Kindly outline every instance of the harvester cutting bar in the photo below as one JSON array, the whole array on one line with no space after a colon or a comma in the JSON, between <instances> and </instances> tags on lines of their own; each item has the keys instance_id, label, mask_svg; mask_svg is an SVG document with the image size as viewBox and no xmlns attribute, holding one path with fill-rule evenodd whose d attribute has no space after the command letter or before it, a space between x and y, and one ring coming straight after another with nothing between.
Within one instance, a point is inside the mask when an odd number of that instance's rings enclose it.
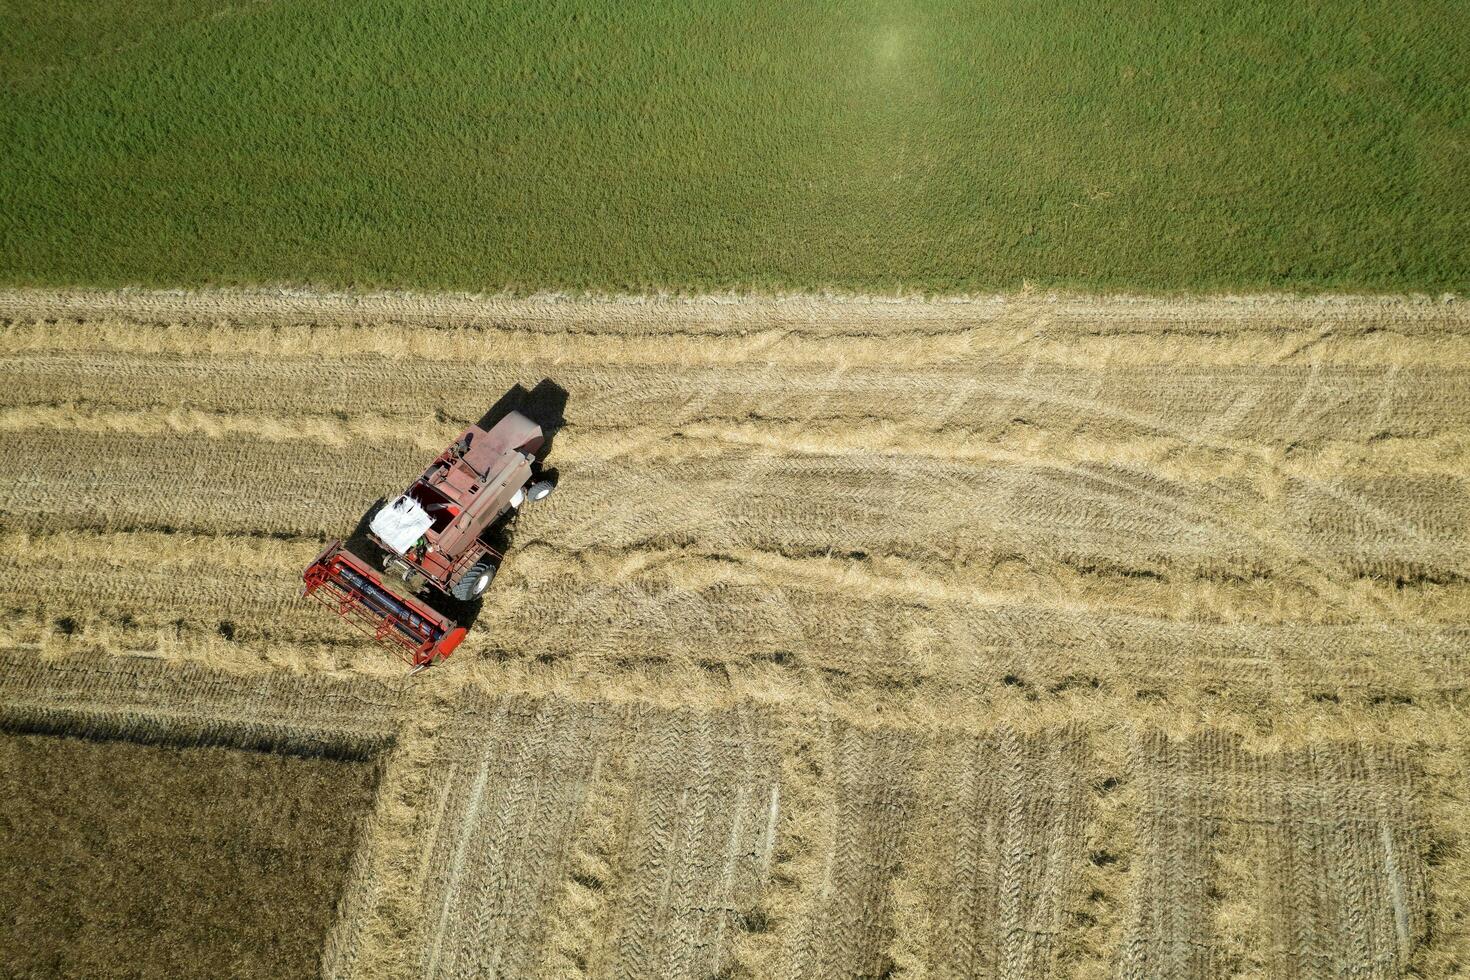
<instances>
[{"instance_id":1,"label":"harvester cutting bar","mask_svg":"<svg viewBox=\"0 0 1470 980\"><path fill-rule=\"evenodd\" d=\"M395 652L402 659L417 670L446 659L463 639L466 630L424 604L390 591L372 568L334 541L305 569L303 594L317 599L353 626Z\"/></svg>"}]
</instances>

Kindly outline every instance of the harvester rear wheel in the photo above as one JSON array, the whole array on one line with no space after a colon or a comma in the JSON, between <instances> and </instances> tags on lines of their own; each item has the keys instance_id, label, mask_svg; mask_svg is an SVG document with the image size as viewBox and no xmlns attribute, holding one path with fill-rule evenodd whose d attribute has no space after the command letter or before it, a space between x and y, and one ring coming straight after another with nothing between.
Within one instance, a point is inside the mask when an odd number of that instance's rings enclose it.
<instances>
[{"instance_id":1,"label":"harvester rear wheel","mask_svg":"<svg viewBox=\"0 0 1470 980\"><path fill-rule=\"evenodd\" d=\"M497 571L498 566L490 562L478 562L470 568L467 574L450 589L454 597L463 601L473 600L481 596L488 588Z\"/></svg>"},{"instance_id":2,"label":"harvester rear wheel","mask_svg":"<svg viewBox=\"0 0 1470 980\"><path fill-rule=\"evenodd\" d=\"M555 484L549 480L543 480L532 484L527 488L526 495L529 500L533 502L542 500L549 496L555 488Z\"/></svg>"}]
</instances>

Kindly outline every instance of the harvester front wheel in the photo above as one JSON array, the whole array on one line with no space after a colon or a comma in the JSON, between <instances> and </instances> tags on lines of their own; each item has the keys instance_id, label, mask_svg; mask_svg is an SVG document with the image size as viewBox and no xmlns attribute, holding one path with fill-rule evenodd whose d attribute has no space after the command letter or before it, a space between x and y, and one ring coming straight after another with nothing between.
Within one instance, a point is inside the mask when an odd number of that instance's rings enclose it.
<instances>
[{"instance_id":1,"label":"harvester front wheel","mask_svg":"<svg viewBox=\"0 0 1470 980\"><path fill-rule=\"evenodd\" d=\"M533 502L542 500L549 496L555 488L555 484L549 480L543 480L532 484L527 488L526 493L527 498Z\"/></svg>"},{"instance_id":2,"label":"harvester front wheel","mask_svg":"<svg viewBox=\"0 0 1470 980\"><path fill-rule=\"evenodd\" d=\"M478 598L489 588L499 566L489 562L479 562L472 566L466 575L452 587L451 591L455 598L464 601L470 601Z\"/></svg>"}]
</instances>

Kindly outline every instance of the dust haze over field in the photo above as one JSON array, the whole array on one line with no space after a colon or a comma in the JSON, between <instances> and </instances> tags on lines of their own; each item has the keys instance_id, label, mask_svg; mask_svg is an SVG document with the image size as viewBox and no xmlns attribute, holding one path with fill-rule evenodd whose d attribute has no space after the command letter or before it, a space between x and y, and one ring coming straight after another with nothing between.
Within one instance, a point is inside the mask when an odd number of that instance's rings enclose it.
<instances>
[{"instance_id":1,"label":"dust haze over field","mask_svg":"<svg viewBox=\"0 0 1470 980\"><path fill-rule=\"evenodd\" d=\"M1110 299L1025 294L936 302L849 299L501 300L449 296L15 291L0 295L0 560L6 585L0 718L11 729L373 754L384 770L321 961L328 976L519 976L1452 975L1470 963L1464 688L1470 602L1470 318L1453 302L1398 299ZM554 436L559 493L526 513L470 638L445 666L408 681L394 660L294 596L301 567L510 387L548 379L567 389L566 426Z\"/></svg>"}]
</instances>

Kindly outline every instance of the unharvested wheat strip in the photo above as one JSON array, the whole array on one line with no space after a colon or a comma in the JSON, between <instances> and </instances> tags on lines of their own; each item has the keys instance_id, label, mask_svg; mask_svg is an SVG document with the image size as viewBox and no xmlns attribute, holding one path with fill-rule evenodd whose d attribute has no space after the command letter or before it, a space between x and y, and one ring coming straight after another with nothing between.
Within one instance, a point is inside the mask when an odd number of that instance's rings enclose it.
<instances>
[{"instance_id":1,"label":"unharvested wheat strip","mask_svg":"<svg viewBox=\"0 0 1470 980\"><path fill-rule=\"evenodd\" d=\"M322 548L317 536L282 539L252 535L224 536L205 534L145 532L114 532L85 530L51 533L31 533L15 530L0 530L0 560L9 560L41 569L73 567L105 566L110 569L128 568L130 573L139 574L150 568L163 573L183 575L206 573L211 567L226 568L238 573L273 574L309 559Z\"/></svg>"},{"instance_id":2,"label":"unharvested wheat strip","mask_svg":"<svg viewBox=\"0 0 1470 980\"><path fill-rule=\"evenodd\" d=\"M270 442L305 442L336 446L366 442L396 442L431 455L444 447L437 435L442 426L437 420L420 418L253 415L247 413L205 412L184 408L106 409L70 403L62 406L29 406L17 408L0 408L0 431L52 434L51 438L66 439L68 431L105 432L156 437L178 434L199 435L223 441L246 439Z\"/></svg>"},{"instance_id":3,"label":"unharvested wheat strip","mask_svg":"<svg viewBox=\"0 0 1470 980\"><path fill-rule=\"evenodd\" d=\"M186 436L157 437L76 433L70 438L37 442L17 434L0 434L0 452L11 452L12 478L0 486L0 511L10 527L44 531L67 527L118 530L186 529L204 533L257 533L302 536L319 534L323 526L323 501L371 501L376 495L395 492L416 474L418 461L406 457L396 445L335 448L304 444L271 444L253 440L226 442ZM346 532L355 516L349 512L338 517Z\"/></svg>"},{"instance_id":4,"label":"unharvested wheat strip","mask_svg":"<svg viewBox=\"0 0 1470 980\"><path fill-rule=\"evenodd\" d=\"M321 610L299 598L300 571L320 547L318 542L155 534L100 534L83 531L40 536L0 532L0 575L11 583L6 605L14 621L32 616L43 621L64 618L84 629L94 621L111 621L137 632L157 629L218 631L231 640L309 638L320 625Z\"/></svg>"},{"instance_id":5,"label":"unharvested wheat strip","mask_svg":"<svg viewBox=\"0 0 1470 980\"><path fill-rule=\"evenodd\" d=\"M603 429L623 425L888 423L926 430L970 432L981 438L1084 434L1091 439L1171 438L1199 450L1234 453L1260 446L1306 448L1333 441L1462 435L1470 420L1470 382L1454 364L1425 368L1242 365L1218 369L1185 364L1165 370L1102 364L1078 367L983 365L916 370L893 367L796 369L757 361L716 368L572 366L550 363L529 368L492 363L445 363L352 357L342 359L209 355L184 357L59 353L0 357L0 405L69 410L60 393L100 406L163 414L204 426L216 415L340 417L345 432L378 416L394 419L437 419L449 435L458 420L476 420L509 386L552 378L568 392L565 414L570 423Z\"/></svg>"},{"instance_id":6,"label":"unharvested wheat strip","mask_svg":"<svg viewBox=\"0 0 1470 980\"><path fill-rule=\"evenodd\" d=\"M181 578L175 571L75 567L53 571L32 568L14 573L21 579L4 605L10 616L23 621L30 614L46 624L63 619L84 631L95 622L113 622L126 629L145 633L151 630L218 632L231 641L305 642L323 634L326 613L313 601L299 601L301 563L297 568L276 573L246 574L218 567ZM344 630L330 639L351 643L355 635ZM0 561L0 569L6 570L10 562Z\"/></svg>"},{"instance_id":7,"label":"unharvested wheat strip","mask_svg":"<svg viewBox=\"0 0 1470 980\"><path fill-rule=\"evenodd\" d=\"M253 745L368 757L385 750L396 728L402 688L359 676L330 676L279 673L244 675L221 672L193 664L171 664L143 658L120 657L44 661L29 651L0 648L0 711L7 724L25 727L62 725L70 733L134 739Z\"/></svg>"}]
</instances>

